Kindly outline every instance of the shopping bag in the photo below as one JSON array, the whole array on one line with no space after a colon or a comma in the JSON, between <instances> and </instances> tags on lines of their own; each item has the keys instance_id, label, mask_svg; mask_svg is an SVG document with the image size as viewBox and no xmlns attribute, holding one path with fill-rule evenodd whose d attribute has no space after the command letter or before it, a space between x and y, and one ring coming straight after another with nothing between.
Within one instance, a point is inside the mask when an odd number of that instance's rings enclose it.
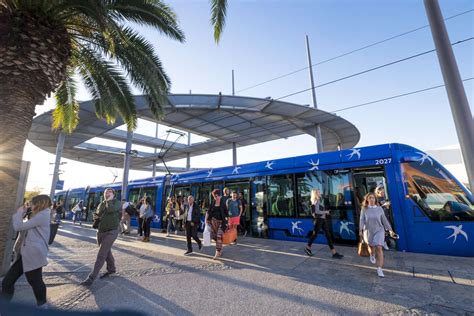
<instances>
[{"instance_id":1,"label":"shopping bag","mask_svg":"<svg viewBox=\"0 0 474 316\"><path fill-rule=\"evenodd\" d=\"M369 257L369 255L368 244L362 241L360 241L358 245L358 255L362 257Z\"/></svg>"},{"instance_id":2,"label":"shopping bag","mask_svg":"<svg viewBox=\"0 0 474 316\"><path fill-rule=\"evenodd\" d=\"M210 226L206 224L203 233L203 246L206 247L211 246L211 235Z\"/></svg>"},{"instance_id":3,"label":"shopping bag","mask_svg":"<svg viewBox=\"0 0 474 316\"><path fill-rule=\"evenodd\" d=\"M222 236L222 243L225 244L229 244L233 242L237 239L237 232L236 228L229 228Z\"/></svg>"}]
</instances>

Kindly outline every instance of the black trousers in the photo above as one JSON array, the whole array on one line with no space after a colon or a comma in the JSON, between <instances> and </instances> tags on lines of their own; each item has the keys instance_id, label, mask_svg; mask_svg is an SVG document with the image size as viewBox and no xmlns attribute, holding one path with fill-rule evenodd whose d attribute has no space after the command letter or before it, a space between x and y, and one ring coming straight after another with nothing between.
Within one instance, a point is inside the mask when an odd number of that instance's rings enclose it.
<instances>
[{"instance_id":1,"label":"black trousers","mask_svg":"<svg viewBox=\"0 0 474 316\"><path fill-rule=\"evenodd\" d=\"M138 224L137 231L139 236L142 236L143 234L143 218L141 218L137 216Z\"/></svg>"},{"instance_id":2,"label":"black trousers","mask_svg":"<svg viewBox=\"0 0 474 316\"><path fill-rule=\"evenodd\" d=\"M185 225L187 242L187 249L190 251L192 251L192 244L191 237L195 240L198 245L202 244L201 243L201 241L198 237L197 234L198 224L194 223L194 225L190 225L193 223L188 221L187 221Z\"/></svg>"},{"instance_id":3,"label":"black trousers","mask_svg":"<svg viewBox=\"0 0 474 316\"><path fill-rule=\"evenodd\" d=\"M316 238L321 228L323 228L324 233L328 243L329 248L333 251L334 248L331 235L329 229L329 221L326 219L321 218L317 218L314 222L314 226L312 234L308 242L308 246L311 247L312 244Z\"/></svg>"},{"instance_id":4,"label":"black trousers","mask_svg":"<svg viewBox=\"0 0 474 316\"><path fill-rule=\"evenodd\" d=\"M13 297L14 293L14 286L16 282L21 276L23 273L22 258L21 260L21 256L10 268L6 274L2 282L2 291L1 295L6 301L10 301ZM31 271L25 272L25 275L28 282L33 289L33 290L38 306L42 305L46 303L46 286L42 278L42 267Z\"/></svg>"},{"instance_id":5,"label":"black trousers","mask_svg":"<svg viewBox=\"0 0 474 316\"><path fill-rule=\"evenodd\" d=\"M151 218L144 219L143 222L143 226L144 236L146 237L150 237L151 226L152 218L150 217Z\"/></svg>"}]
</instances>

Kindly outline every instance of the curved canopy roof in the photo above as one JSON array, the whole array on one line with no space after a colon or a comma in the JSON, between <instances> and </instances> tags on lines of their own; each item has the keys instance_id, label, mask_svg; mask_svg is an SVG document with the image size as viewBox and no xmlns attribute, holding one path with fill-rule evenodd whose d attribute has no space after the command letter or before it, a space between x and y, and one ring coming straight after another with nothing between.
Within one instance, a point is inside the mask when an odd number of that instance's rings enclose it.
<instances>
[{"instance_id":1,"label":"curved canopy roof","mask_svg":"<svg viewBox=\"0 0 474 316\"><path fill-rule=\"evenodd\" d=\"M269 99L235 96L191 94L170 94L168 98L168 104L164 106L164 117L160 124L209 138L205 141L188 145L180 143L175 143L165 156L165 162L186 158L189 152L190 157L231 149L234 143L239 147L305 134L315 135L315 124L321 124L322 137L325 151L337 150L338 144L342 149L351 148L356 145L360 138L360 134L356 127L346 120L333 114L306 106ZM116 128L124 124L119 118L114 125L107 125L105 121L96 117L92 101L80 102L80 122L74 133L66 136L63 152L63 157L83 162L119 168L123 167L123 156L124 148L94 144L87 142L96 137L115 141L126 142L127 132ZM56 150L57 132L51 130L52 110L35 118L28 137L31 142L40 148L54 154ZM132 159L131 168L137 170L151 170L153 161L160 162L156 153L139 151ZM163 139L133 133L133 144L160 149L169 147L172 143ZM148 107L146 96L135 96L138 118L155 122ZM184 171L186 168L174 168L174 172Z\"/></svg>"}]
</instances>

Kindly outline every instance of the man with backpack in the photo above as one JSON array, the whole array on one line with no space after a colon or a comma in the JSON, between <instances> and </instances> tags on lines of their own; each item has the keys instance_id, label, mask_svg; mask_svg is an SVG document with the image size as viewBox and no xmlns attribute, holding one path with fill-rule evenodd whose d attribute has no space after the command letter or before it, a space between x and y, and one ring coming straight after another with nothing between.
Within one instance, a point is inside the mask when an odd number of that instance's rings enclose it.
<instances>
[{"instance_id":1,"label":"man with backpack","mask_svg":"<svg viewBox=\"0 0 474 316\"><path fill-rule=\"evenodd\" d=\"M131 224L131 217L136 215L136 210L135 206L131 203L126 201L127 200L122 200L122 215L120 223L121 231L120 235L121 234L129 235L130 234Z\"/></svg>"}]
</instances>

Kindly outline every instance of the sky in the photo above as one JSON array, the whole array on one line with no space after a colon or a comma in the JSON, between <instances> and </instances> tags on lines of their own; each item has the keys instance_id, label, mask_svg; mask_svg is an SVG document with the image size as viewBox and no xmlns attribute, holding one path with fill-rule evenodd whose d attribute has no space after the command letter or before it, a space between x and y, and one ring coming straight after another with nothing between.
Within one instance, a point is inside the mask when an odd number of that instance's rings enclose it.
<instances>
[{"instance_id":1,"label":"sky","mask_svg":"<svg viewBox=\"0 0 474 316\"><path fill-rule=\"evenodd\" d=\"M275 99L309 87L308 69L248 90L249 87L307 66L305 35L309 36L313 64L429 24L422 0L381 1L257 0L250 1L230 0L225 28L219 45L214 44L208 0L182 1L166 1L177 13L180 25L186 36L186 43L178 43L149 28L136 27L154 46L172 82L171 93L187 93L232 94L231 71L235 70L235 87L237 95ZM436 53L431 53L419 57L316 89L318 109L333 112L353 123L360 131L361 137L357 147L394 142L405 143L425 151L459 144L445 88L441 88L343 111L336 110L442 84L443 80ZM429 26L411 33L314 67L313 71L316 85L433 49L434 45ZM238 149L238 164L316 153L315 139L308 134ZM113 182L122 180L122 170L81 163L63 159L67 163L61 167L66 188ZM445 21L451 43L474 37L474 2L470 0L441 0L440 5L444 18L468 11L473 11ZM48 193L51 185L54 156L27 142L23 159L32 162L26 189L38 188ZM462 79L474 77L474 39L452 46ZM232 161L231 150L219 153L191 158L191 166L206 168L230 165ZM311 104L311 93L307 91L282 100L299 104ZM463 82L472 112L474 97L474 80ZM54 100L50 99L36 107L36 113L40 114L54 108ZM136 132L154 135L154 124L142 124ZM131 171L130 180L151 176L151 172ZM78 100L91 99L83 87L79 87ZM185 160L169 164L175 166L185 166ZM160 126L158 135L163 135L165 128ZM192 135L193 142L200 139ZM463 178L463 171L456 173Z\"/></svg>"}]
</instances>

